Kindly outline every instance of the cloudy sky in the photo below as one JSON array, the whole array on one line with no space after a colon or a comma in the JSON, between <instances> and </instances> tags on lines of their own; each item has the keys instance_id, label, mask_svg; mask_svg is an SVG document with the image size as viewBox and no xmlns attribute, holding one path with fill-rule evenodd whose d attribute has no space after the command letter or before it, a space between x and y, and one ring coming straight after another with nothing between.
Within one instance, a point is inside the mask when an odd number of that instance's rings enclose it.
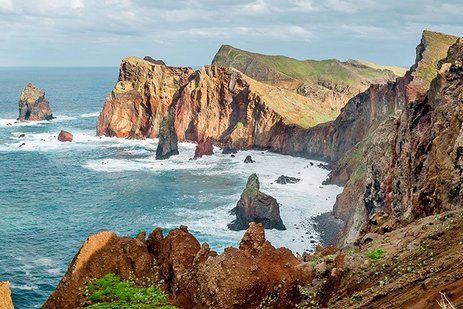
<instances>
[{"instance_id":1,"label":"cloudy sky","mask_svg":"<svg viewBox=\"0 0 463 309\"><path fill-rule=\"evenodd\" d=\"M209 63L221 44L229 44L247 50L269 54L282 54L301 59L316 59L337 58L343 60L351 58L371 60L383 64L395 64L408 67L412 64L422 30L427 29L463 36L463 0L167 0L0 0L0 66L118 66L122 58L129 55L142 56L147 55L164 60L170 65L186 65L195 66Z\"/></svg>"}]
</instances>

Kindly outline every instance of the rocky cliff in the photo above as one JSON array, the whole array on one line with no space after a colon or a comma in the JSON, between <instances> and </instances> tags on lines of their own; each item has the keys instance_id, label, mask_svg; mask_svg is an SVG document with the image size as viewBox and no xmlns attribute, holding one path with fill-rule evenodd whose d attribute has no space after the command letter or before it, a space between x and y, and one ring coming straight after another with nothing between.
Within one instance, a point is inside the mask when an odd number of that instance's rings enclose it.
<instances>
[{"instance_id":1,"label":"rocky cliff","mask_svg":"<svg viewBox=\"0 0 463 309\"><path fill-rule=\"evenodd\" d=\"M197 71L187 68L174 68L156 64L136 58L130 57L123 60L120 71L119 81L112 92L108 96L98 121L97 134L102 135L133 138L158 137L162 120L166 117L169 108L174 108L174 125L179 141L199 141L209 136L218 143L238 148L264 148L287 153L301 153L304 148L297 132L306 132L308 128L331 119L334 115L327 115L328 106L283 89L258 82L231 68L221 68L214 66L206 66ZM291 138L291 132L295 132L295 138Z\"/></svg>"},{"instance_id":2,"label":"rocky cliff","mask_svg":"<svg viewBox=\"0 0 463 309\"><path fill-rule=\"evenodd\" d=\"M459 118L458 103L461 89L458 74L453 72L458 66L458 51L461 47L459 42L451 48L446 59L449 46L457 41L457 37L425 31L421 42L417 49L417 60L405 77L387 85L370 87L368 91L352 99L346 106L339 117L329 126L333 133L326 138L331 141L330 148L327 152L332 158L337 159L331 177L333 183L343 183L349 179L335 206L335 214L347 222L346 229L342 237L342 244L348 244L354 242L363 230L376 226L385 231L396 225L409 222L418 217L447 210L459 205L460 191L458 184L459 180L454 174L458 174L456 150L451 151L449 147L457 148L460 126L459 122L454 120ZM326 145L319 142L319 154L326 150Z\"/></svg>"},{"instance_id":3,"label":"rocky cliff","mask_svg":"<svg viewBox=\"0 0 463 309\"><path fill-rule=\"evenodd\" d=\"M299 60L283 56L273 56L254 53L246 51L227 45L222 45L211 64L223 67L232 67L242 72L253 79L275 86L281 87L307 97L316 102L321 102L337 113L345 105L350 98L367 89L369 85L383 83L394 80L397 76L394 72L401 76L405 73L403 69L380 66L364 61L356 61L352 60L344 62L334 59L323 60L319 61L313 60Z\"/></svg>"},{"instance_id":4,"label":"rocky cliff","mask_svg":"<svg viewBox=\"0 0 463 309\"><path fill-rule=\"evenodd\" d=\"M0 282L0 308L5 309L14 309L13 303L11 298L10 283L8 282Z\"/></svg>"}]
</instances>

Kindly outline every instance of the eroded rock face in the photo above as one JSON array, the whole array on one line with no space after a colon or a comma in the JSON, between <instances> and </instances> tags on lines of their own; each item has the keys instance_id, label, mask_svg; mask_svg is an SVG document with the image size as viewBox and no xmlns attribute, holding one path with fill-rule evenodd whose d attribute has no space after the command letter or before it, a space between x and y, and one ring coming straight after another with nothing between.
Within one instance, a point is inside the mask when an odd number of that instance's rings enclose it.
<instances>
[{"instance_id":1,"label":"eroded rock face","mask_svg":"<svg viewBox=\"0 0 463 309\"><path fill-rule=\"evenodd\" d=\"M126 237L119 237L115 234L111 232L101 232L88 238L72 261L67 271L55 290L48 299L42 308L56 309L61 308L66 309L83 307L86 298L84 294L85 283L93 279L101 278L107 274L113 273L125 280L131 279L142 285L148 282L157 282L157 273L154 267L156 265L154 257L149 253L146 242Z\"/></svg>"},{"instance_id":2,"label":"eroded rock face","mask_svg":"<svg viewBox=\"0 0 463 309\"><path fill-rule=\"evenodd\" d=\"M203 156L209 156L214 154L213 149L213 139L209 137L206 138L199 141L195 149L195 153L193 159L198 159L202 157Z\"/></svg>"},{"instance_id":3,"label":"eroded rock face","mask_svg":"<svg viewBox=\"0 0 463 309\"><path fill-rule=\"evenodd\" d=\"M19 102L19 114L18 121L30 121L49 120L53 119L53 115L48 101L45 97L45 92L42 90L29 83L25 87L21 94Z\"/></svg>"},{"instance_id":4,"label":"eroded rock face","mask_svg":"<svg viewBox=\"0 0 463 309\"><path fill-rule=\"evenodd\" d=\"M231 212L236 215L236 219L228 225L229 229L234 230L246 230L251 222L260 223L267 229L287 230L281 219L279 209L279 204L274 198L259 191L260 185L258 178L256 174L252 174L248 179L247 184L236 206Z\"/></svg>"},{"instance_id":5,"label":"eroded rock face","mask_svg":"<svg viewBox=\"0 0 463 309\"><path fill-rule=\"evenodd\" d=\"M72 142L73 140L73 134L67 131L61 130L57 138L59 141L64 142Z\"/></svg>"},{"instance_id":6,"label":"eroded rock face","mask_svg":"<svg viewBox=\"0 0 463 309\"><path fill-rule=\"evenodd\" d=\"M5 309L14 309L14 308L11 296L10 286L9 282L0 282L0 308Z\"/></svg>"}]
</instances>

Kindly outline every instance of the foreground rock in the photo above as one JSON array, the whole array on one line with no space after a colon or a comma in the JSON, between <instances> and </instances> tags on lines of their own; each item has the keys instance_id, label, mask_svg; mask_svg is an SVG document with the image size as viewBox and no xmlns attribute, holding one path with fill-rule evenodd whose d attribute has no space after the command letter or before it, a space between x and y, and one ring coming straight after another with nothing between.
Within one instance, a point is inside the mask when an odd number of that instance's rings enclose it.
<instances>
[{"instance_id":1,"label":"foreground rock","mask_svg":"<svg viewBox=\"0 0 463 309\"><path fill-rule=\"evenodd\" d=\"M109 232L103 232L90 237L73 260L63 279L42 308L79 308L85 303L84 286L86 281L103 276L108 273L114 273L123 278L129 277L143 286L148 286L155 282L160 282L156 276L159 275L165 289L170 295L173 304L186 308L256 308L268 302L274 308L287 308L300 302L303 299L298 287L309 283L312 277L312 270L309 264L299 261L288 249L282 248L276 249L266 240L262 225L252 224L243 237L239 248L228 248L220 255L210 250L207 244L200 245L193 235L189 233L186 227L171 230L165 238L160 227L150 234L147 241L117 236Z\"/></svg>"},{"instance_id":2,"label":"foreground rock","mask_svg":"<svg viewBox=\"0 0 463 309\"><path fill-rule=\"evenodd\" d=\"M3 309L14 309L14 308L11 296L10 286L9 282L0 282L0 308Z\"/></svg>"},{"instance_id":3,"label":"foreground rock","mask_svg":"<svg viewBox=\"0 0 463 309\"><path fill-rule=\"evenodd\" d=\"M53 115L48 101L45 97L45 92L30 83L25 86L25 87L21 94L19 102L19 114L18 121L22 122L27 121L32 121L49 120L53 119Z\"/></svg>"},{"instance_id":4,"label":"foreground rock","mask_svg":"<svg viewBox=\"0 0 463 309\"><path fill-rule=\"evenodd\" d=\"M73 134L67 131L61 130L57 138L58 138L59 141L64 142L72 142L73 140Z\"/></svg>"},{"instance_id":5,"label":"foreground rock","mask_svg":"<svg viewBox=\"0 0 463 309\"><path fill-rule=\"evenodd\" d=\"M83 307L86 299L84 285L91 280L103 277L107 274L113 273L125 280L135 280L136 283L142 285L148 282L157 282L157 274L154 268L156 264L155 259L148 251L146 243L138 239L134 239L126 237L119 237L115 234L111 232L101 232L88 238L71 263L67 271L55 290L43 306L44 309L49 308L78 308Z\"/></svg>"},{"instance_id":6,"label":"foreground rock","mask_svg":"<svg viewBox=\"0 0 463 309\"><path fill-rule=\"evenodd\" d=\"M179 154L178 147L178 141L177 136L174 125L174 117L173 113L175 109L171 108L166 117L162 122L159 135L159 141L156 152L156 159L159 160L167 159L172 156Z\"/></svg>"},{"instance_id":7,"label":"foreground rock","mask_svg":"<svg viewBox=\"0 0 463 309\"><path fill-rule=\"evenodd\" d=\"M300 179L295 177L285 176L286 175L282 175L275 181L279 184L294 184L300 181Z\"/></svg>"},{"instance_id":8,"label":"foreground rock","mask_svg":"<svg viewBox=\"0 0 463 309\"><path fill-rule=\"evenodd\" d=\"M195 149L195 153L193 159L195 160L200 158L203 156L209 156L214 154L213 149L213 139L209 137L206 138L199 141Z\"/></svg>"},{"instance_id":9,"label":"foreground rock","mask_svg":"<svg viewBox=\"0 0 463 309\"><path fill-rule=\"evenodd\" d=\"M241 197L236 206L231 212L236 215L236 219L228 225L228 228L232 230L246 230L251 222L260 223L267 229L287 230L281 219L279 209L279 204L274 198L259 191L260 185L258 178L256 174L252 174L248 179L246 187L241 195Z\"/></svg>"}]
</instances>

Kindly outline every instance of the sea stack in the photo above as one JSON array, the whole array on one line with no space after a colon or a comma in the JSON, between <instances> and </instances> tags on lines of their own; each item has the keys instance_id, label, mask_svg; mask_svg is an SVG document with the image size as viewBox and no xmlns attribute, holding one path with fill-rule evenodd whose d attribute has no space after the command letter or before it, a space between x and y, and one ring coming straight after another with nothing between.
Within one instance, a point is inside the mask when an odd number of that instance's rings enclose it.
<instances>
[{"instance_id":1,"label":"sea stack","mask_svg":"<svg viewBox=\"0 0 463 309\"><path fill-rule=\"evenodd\" d=\"M50 120L54 118L48 101L45 97L45 92L30 83L25 86L25 87L21 94L19 102L19 114L18 121L22 122L27 121L31 121Z\"/></svg>"},{"instance_id":2,"label":"sea stack","mask_svg":"<svg viewBox=\"0 0 463 309\"><path fill-rule=\"evenodd\" d=\"M179 154L178 149L178 140L174 124L174 108L170 108L168 114L163 120L160 127L159 137L159 141L158 146L156 152L156 159L159 160L167 159L172 156Z\"/></svg>"},{"instance_id":3,"label":"sea stack","mask_svg":"<svg viewBox=\"0 0 463 309\"><path fill-rule=\"evenodd\" d=\"M260 191L260 184L256 174L252 174L248 179L246 187L241 195L241 197L236 206L231 212L236 215L236 219L228 225L228 228L232 230L246 230L251 222L260 223L264 226L265 229L287 230L280 216L279 205L276 199Z\"/></svg>"},{"instance_id":4,"label":"sea stack","mask_svg":"<svg viewBox=\"0 0 463 309\"><path fill-rule=\"evenodd\" d=\"M200 140L197 145L195 150L195 154L193 159L195 160L202 157L206 155L209 156L214 154L213 149L213 139L209 137L206 138L201 140Z\"/></svg>"}]
</instances>

